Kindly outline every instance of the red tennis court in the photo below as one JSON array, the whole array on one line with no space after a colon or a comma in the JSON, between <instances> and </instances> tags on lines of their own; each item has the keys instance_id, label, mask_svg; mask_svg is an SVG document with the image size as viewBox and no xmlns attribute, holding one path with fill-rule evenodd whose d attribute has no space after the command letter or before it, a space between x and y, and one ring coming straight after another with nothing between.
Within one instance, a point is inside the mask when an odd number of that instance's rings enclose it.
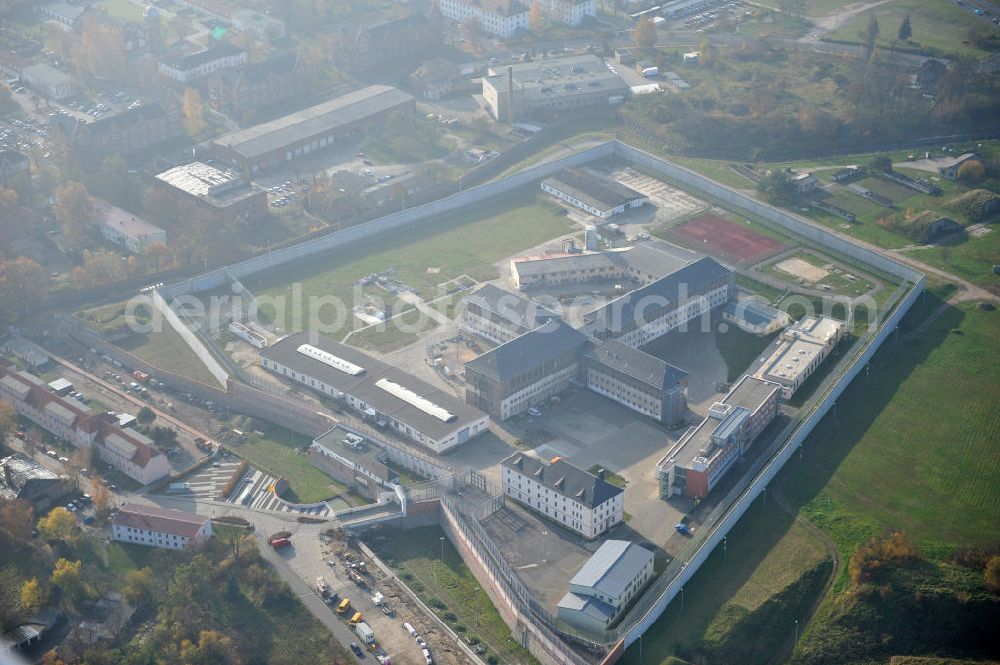
<instances>
[{"instance_id":1,"label":"red tennis court","mask_svg":"<svg viewBox=\"0 0 1000 665\"><path fill-rule=\"evenodd\" d=\"M756 263L784 249L786 245L774 239L756 232L747 227L721 218L710 213L691 220L671 230L693 248L733 262L738 262L748 265Z\"/></svg>"}]
</instances>

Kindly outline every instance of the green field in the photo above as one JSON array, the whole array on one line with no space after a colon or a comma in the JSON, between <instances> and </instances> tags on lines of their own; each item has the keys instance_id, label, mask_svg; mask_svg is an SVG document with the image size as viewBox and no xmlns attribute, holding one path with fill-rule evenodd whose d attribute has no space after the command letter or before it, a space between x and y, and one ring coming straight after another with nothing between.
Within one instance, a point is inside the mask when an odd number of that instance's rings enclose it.
<instances>
[{"instance_id":1,"label":"green field","mask_svg":"<svg viewBox=\"0 0 1000 665\"><path fill-rule=\"evenodd\" d=\"M1000 263L1000 228L995 223L986 235L974 238L964 234L953 236L934 246L920 248L907 252L909 256L964 278L978 285L989 288L995 292L1000 292L1000 275L992 273L992 265Z\"/></svg>"},{"instance_id":2,"label":"green field","mask_svg":"<svg viewBox=\"0 0 1000 665\"><path fill-rule=\"evenodd\" d=\"M733 382L747 370L753 362L764 350L774 337L773 335L767 336L759 336L746 332L733 324L728 324L725 332L718 331L715 335L716 346L727 366L727 382Z\"/></svg>"},{"instance_id":3,"label":"green field","mask_svg":"<svg viewBox=\"0 0 1000 665\"><path fill-rule=\"evenodd\" d=\"M949 2L930 2L926 0L897 0L858 14L853 20L826 36L830 40L857 43L861 43L860 33L867 27L870 15L873 11L879 23L880 33L876 43L881 47L888 49L894 46L936 53L947 53L965 56L982 57L990 54L967 43L969 29L976 29L985 32L992 30L988 22L976 16L967 8L959 7ZM897 44L899 26L906 15L910 15L912 34L909 44Z\"/></svg>"},{"instance_id":4,"label":"green field","mask_svg":"<svg viewBox=\"0 0 1000 665\"><path fill-rule=\"evenodd\" d=\"M293 283L301 284L304 306L302 316L293 322L290 305L279 324L290 331L307 328L308 299L313 296L335 296L347 303L348 313L354 305L354 282L367 275L395 268L394 278L417 291L425 299L438 298L437 285L465 274L477 280L496 278L497 270L492 264L506 257L575 230L575 226L565 215L560 207L531 191L525 190L492 202L474 211L449 216L426 226L397 233L388 238L321 257L292 270L270 275L247 284L256 295L280 299L291 293ZM388 299L394 297L377 287L366 287L365 294ZM264 305L264 316L273 315L274 309Z\"/></svg>"},{"instance_id":5,"label":"green field","mask_svg":"<svg viewBox=\"0 0 1000 665\"><path fill-rule=\"evenodd\" d=\"M402 531L392 528L378 527L368 532L365 540L387 564L391 566L410 588L457 632L466 636L475 635L504 665L527 665L538 664L536 660L515 642L508 627L456 550L438 526ZM453 620L447 616L448 611L454 615Z\"/></svg>"},{"instance_id":6,"label":"green field","mask_svg":"<svg viewBox=\"0 0 1000 665\"><path fill-rule=\"evenodd\" d=\"M621 662L625 665L645 665L665 663L670 656L691 654L692 650L731 652L734 648L741 654L740 661L710 657L697 662L737 662L744 664L769 662L767 649L779 647L785 640L785 634L753 634L747 625L747 619L776 595L791 589L807 572L821 566L828 556L821 542L805 527L798 524L771 501L765 506L758 501L727 536L727 546L717 548L684 590L683 610L679 596L670 604L660 619L643 635L641 647L638 642L632 645ZM793 613L783 612L789 622Z\"/></svg>"},{"instance_id":7,"label":"green field","mask_svg":"<svg viewBox=\"0 0 1000 665\"><path fill-rule=\"evenodd\" d=\"M160 331L134 335L118 342L118 346L152 365L206 384L218 388L220 384L193 352L175 330L165 323Z\"/></svg>"},{"instance_id":8,"label":"green field","mask_svg":"<svg viewBox=\"0 0 1000 665\"><path fill-rule=\"evenodd\" d=\"M818 519L827 497L884 528L904 529L917 540L975 545L996 542L1000 533L995 517L1000 507L1000 458L996 453L1000 440L1000 384L996 379L1000 370L1000 315L967 305L948 310L916 338L886 343L871 364L870 377L858 379L838 402L837 416L829 416L810 436L802 470L788 484L788 494Z\"/></svg>"}]
</instances>

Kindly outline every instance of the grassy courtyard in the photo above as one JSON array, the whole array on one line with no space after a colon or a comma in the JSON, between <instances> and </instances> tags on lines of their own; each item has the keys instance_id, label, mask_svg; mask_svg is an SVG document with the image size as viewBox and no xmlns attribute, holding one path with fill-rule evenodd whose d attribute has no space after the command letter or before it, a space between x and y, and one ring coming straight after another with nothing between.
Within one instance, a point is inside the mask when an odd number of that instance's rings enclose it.
<instances>
[{"instance_id":1,"label":"grassy courtyard","mask_svg":"<svg viewBox=\"0 0 1000 665\"><path fill-rule=\"evenodd\" d=\"M428 300L439 296L436 286L465 274L477 280L496 278L498 270L493 264L511 255L575 230L575 226L564 214L562 208L532 191L523 190L471 211L447 216L426 226L396 233L389 237L317 258L291 270L249 281L248 286L256 295L282 299L292 293L292 284L300 284L304 304L312 297L335 296L347 305L348 315L355 304L362 304L368 296L390 300L392 295L376 286L366 287L361 298L355 298L356 281L366 276L393 268L393 278ZM277 316L276 324L288 330L306 329L309 325L306 313L294 320L290 305L283 314L266 305L261 308L265 316ZM371 344L370 334L361 338L363 345ZM343 332L359 326L347 322Z\"/></svg>"},{"instance_id":2,"label":"grassy courtyard","mask_svg":"<svg viewBox=\"0 0 1000 665\"><path fill-rule=\"evenodd\" d=\"M167 324L159 331L134 335L118 342L117 345L126 351L153 365L215 387L220 387L219 383L192 351L176 331Z\"/></svg>"}]
</instances>

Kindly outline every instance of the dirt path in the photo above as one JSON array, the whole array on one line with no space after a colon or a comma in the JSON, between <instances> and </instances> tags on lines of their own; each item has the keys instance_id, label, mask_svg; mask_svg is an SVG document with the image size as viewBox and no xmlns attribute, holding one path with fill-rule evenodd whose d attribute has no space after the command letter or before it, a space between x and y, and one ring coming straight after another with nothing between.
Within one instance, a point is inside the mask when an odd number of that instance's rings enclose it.
<instances>
[{"instance_id":1,"label":"dirt path","mask_svg":"<svg viewBox=\"0 0 1000 665\"><path fill-rule=\"evenodd\" d=\"M861 2L845 6L839 10L813 19L814 27L809 34L798 41L805 43L818 43L824 35L837 29L850 22L859 14L894 0L878 0L874 2Z\"/></svg>"}]
</instances>

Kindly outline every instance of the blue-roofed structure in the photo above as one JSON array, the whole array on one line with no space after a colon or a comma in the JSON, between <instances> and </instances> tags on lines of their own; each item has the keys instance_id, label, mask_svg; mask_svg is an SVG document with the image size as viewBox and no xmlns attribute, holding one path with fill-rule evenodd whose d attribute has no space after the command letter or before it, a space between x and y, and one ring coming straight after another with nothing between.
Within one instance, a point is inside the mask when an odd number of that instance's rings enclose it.
<instances>
[{"instance_id":1,"label":"blue-roofed structure","mask_svg":"<svg viewBox=\"0 0 1000 665\"><path fill-rule=\"evenodd\" d=\"M619 540L608 540L597 550L569 582L569 591L557 605L558 617L585 630L599 631L604 630L623 614L629 604L647 584L653 575L654 554L632 542Z\"/></svg>"}]
</instances>

